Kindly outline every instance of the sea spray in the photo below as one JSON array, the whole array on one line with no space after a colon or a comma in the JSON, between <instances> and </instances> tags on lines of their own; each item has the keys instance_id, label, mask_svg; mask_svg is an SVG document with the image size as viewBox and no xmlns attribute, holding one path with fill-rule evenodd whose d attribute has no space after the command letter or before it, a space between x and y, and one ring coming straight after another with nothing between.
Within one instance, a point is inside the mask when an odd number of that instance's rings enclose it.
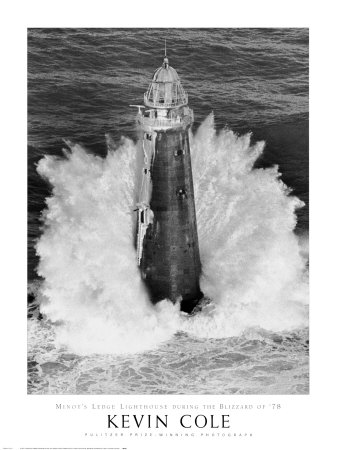
<instances>
[{"instance_id":1,"label":"sea spray","mask_svg":"<svg viewBox=\"0 0 337 450\"><path fill-rule=\"evenodd\" d=\"M64 345L78 353L120 353L140 351L152 348L154 342L158 343L169 338L173 332L169 316L174 307L168 302L155 308L150 304L137 267L133 235L132 216L135 155L135 145L126 138L117 151L111 152L103 159L88 153L78 145L73 146L64 159L46 157L38 164L38 172L53 185L53 195L47 199L47 208L44 213L44 231L37 245L37 252L40 258L38 274L45 279L41 290L45 299L41 306L41 312L53 322L60 322L56 330L58 345Z\"/></svg>"},{"instance_id":2,"label":"sea spray","mask_svg":"<svg viewBox=\"0 0 337 450\"><path fill-rule=\"evenodd\" d=\"M296 209L304 205L297 197L290 195L291 191L280 179L278 168L254 169L254 163L263 152L264 142L259 142L251 146L251 135L238 136L230 130L224 129L217 134L214 125L214 119L212 113L200 127L192 143L192 155L200 249L203 269L201 284L202 291L213 300L214 305L204 309L203 314L196 316L184 328L200 336L225 337L236 335L253 326L276 331L305 326L307 322L308 289L306 267L306 261L294 231L296 224Z\"/></svg>"},{"instance_id":3,"label":"sea spray","mask_svg":"<svg viewBox=\"0 0 337 450\"><path fill-rule=\"evenodd\" d=\"M277 167L266 169L254 169L254 163L265 147L262 142L251 145L251 135L238 136L226 129L216 133L213 116L209 115L192 139L192 158L200 249L203 269L201 284L203 291L213 302L201 312L192 317L179 314L178 307L165 300L155 306L151 304L137 268L134 244L134 211L137 145L128 139L123 139L119 147L102 158L90 154L78 145L73 145L64 159L47 156L39 162L38 172L54 186L52 196L47 199L47 208L44 214L44 231L37 245L37 252L40 258L39 275L45 279L42 286L43 301L40 311L55 324L56 344L79 354L140 352L156 347L181 330L197 336L222 338L237 335L253 327L276 331L305 326L307 322L306 304L307 298L306 262L293 230L296 224L295 210L302 204L282 182Z\"/></svg>"}]
</instances>

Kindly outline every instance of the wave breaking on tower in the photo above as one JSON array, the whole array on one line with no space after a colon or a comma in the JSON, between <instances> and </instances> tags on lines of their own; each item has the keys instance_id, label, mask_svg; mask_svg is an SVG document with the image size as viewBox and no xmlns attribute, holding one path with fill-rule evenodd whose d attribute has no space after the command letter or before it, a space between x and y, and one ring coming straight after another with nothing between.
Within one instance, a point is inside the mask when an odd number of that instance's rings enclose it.
<instances>
[{"instance_id":1,"label":"wave breaking on tower","mask_svg":"<svg viewBox=\"0 0 337 450\"><path fill-rule=\"evenodd\" d=\"M42 300L40 308L51 327L52 338L57 345L79 354L102 353L129 353L149 350L168 340L179 331L206 338L224 338L252 330L266 329L272 331L279 331L305 327L307 323L308 284L306 262L299 240L294 231L296 224L296 211L302 204L282 182L277 167L256 170L253 165L265 147L262 142L251 145L251 135L238 136L228 129L215 132L214 119L211 114L191 138L191 147L200 252L202 268L201 289L212 300L211 304L192 317L179 312L178 307L165 300L152 306L138 269L134 239L135 218L134 213L137 144L124 138L117 150L108 152L106 158L95 156L76 144L61 158L46 156L38 163L38 171L54 188L43 215L43 233L36 247L40 260L38 271L43 280L40 292Z\"/></svg>"}]
</instances>

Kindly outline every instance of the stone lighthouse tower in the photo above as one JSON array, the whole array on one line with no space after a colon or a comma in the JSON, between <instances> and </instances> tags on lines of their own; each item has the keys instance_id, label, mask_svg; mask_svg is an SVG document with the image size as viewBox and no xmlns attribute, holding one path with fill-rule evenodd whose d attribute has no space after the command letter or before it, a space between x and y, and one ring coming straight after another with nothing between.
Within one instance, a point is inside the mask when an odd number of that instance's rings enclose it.
<instances>
[{"instance_id":1,"label":"stone lighthouse tower","mask_svg":"<svg viewBox=\"0 0 337 450\"><path fill-rule=\"evenodd\" d=\"M188 97L181 84L176 70L170 66L165 53L163 64L155 72L148 89L144 96L144 105L133 105L138 107L137 121L141 134L141 141L143 156L142 178L137 205L138 222L137 227L137 257L143 278L149 290L153 303L166 298L174 302L179 301L183 311L190 312L202 297L199 285L201 266L199 252L189 140L189 130L193 121L193 112L188 106Z\"/></svg>"}]
</instances>

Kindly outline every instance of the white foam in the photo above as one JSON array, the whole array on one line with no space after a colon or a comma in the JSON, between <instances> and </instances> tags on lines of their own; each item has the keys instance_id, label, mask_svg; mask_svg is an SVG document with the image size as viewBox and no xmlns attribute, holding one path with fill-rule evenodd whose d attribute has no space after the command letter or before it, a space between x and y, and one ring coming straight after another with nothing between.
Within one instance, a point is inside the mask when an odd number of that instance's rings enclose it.
<instances>
[{"instance_id":1,"label":"white foam","mask_svg":"<svg viewBox=\"0 0 337 450\"><path fill-rule=\"evenodd\" d=\"M47 201L47 208L44 214L45 229L37 245L37 252L40 258L39 273L45 280L42 287L44 299L40 311L55 323L56 343L80 354L99 353L123 353L144 351L155 347L179 330L206 337L224 337L238 334L250 327L261 327L275 331L306 325L307 317L305 305L308 297L304 255L293 231L296 223L295 209L302 205L297 198L289 195L287 187L280 181L277 169L253 169L253 164L263 150L264 143L250 145L250 134L238 137L228 129L216 134L212 114L203 123L192 140L192 155L200 249L203 271L201 282L202 291L213 300L213 305L191 319L181 316L175 306L165 301L154 307L149 301L137 267L134 243L134 217L135 185L137 177L136 154L140 147L125 138L119 147L104 159L88 153L78 145L73 145L64 160L46 155L39 163L37 171L53 185L53 195Z\"/></svg>"},{"instance_id":2,"label":"white foam","mask_svg":"<svg viewBox=\"0 0 337 450\"><path fill-rule=\"evenodd\" d=\"M292 195L281 179L277 167L265 169L253 169L254 162L263 151L264 143L250 144L250 135L236 136L231 130L223 130L217 135L212 114L200 127L193 141L193 163L197 217L199 228L199 240L203 271L201 285L203 292L216 302L216 308L205 309L203 314L190 320L186 328L196 334L211 337L224 337L238 334L252 326L278 331L304 326L307 322L308 287L306 269L306 261L294 231L296 220L295 210L304 204Z\"/></svg>"},{"instance_id":3,"label":"white foam","mask_svg":"<svg viewBox=\"0 0 337 450\"><path fill-rule=\"evenodd\" d=\"M41 312L53 321L62 321L62 325L57 326L58 345L65 345L77 353L113 352L120 353L139 351L151 348L153 344L169 338L172 333L170 322L167 323L167 315L157 311L150 303L136 264L133 231L133 191L135 160L135 144L126 139L117 151L108 153L105 159L89 154L77 144L73 146L66 159L46 157L39 162L38 171L53 184L53 196L47 200L48 209L45 213L45 230L37 246L37 252L40 258L38 272L46 280L43 284L43 294L46 300L41 306ZM167 310L174 309L168 303Z\"/></svg>"}]
</instances>

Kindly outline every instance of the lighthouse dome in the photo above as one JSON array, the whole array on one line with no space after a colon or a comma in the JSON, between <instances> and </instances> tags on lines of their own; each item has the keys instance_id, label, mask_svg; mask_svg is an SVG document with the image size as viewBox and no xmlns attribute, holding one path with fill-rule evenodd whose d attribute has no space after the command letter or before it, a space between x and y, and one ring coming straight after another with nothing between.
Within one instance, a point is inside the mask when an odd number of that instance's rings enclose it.
<instances>
[{"instance_id":1,"label":"lighthouse dome","mask_svg":"<svg viewBox=\"0 0 337 450\"><path fill-rule=\"evenodd\" d=\"M164 63L163 66L159 67L154 73L152 82L162 83L169 82L171 83L179 81L179 77L175 69L167 64L167 67L164 67Z\"/></svg>"},{"instance_id":2,"label":"lighthouse dome","mask_svg":"<svg viewBox=\"0 0 337 450\"><path fill-rule=\"evenodd\" d=\"M188 97L183 88L176 70L172 67L169 64L168 58L165 56L162 66L157 69L154 74L150 85L147 91L144 95L144 104L147 106L157 108L173 108L187 105L188 101Z\"/></svg>"}]
</instances>

